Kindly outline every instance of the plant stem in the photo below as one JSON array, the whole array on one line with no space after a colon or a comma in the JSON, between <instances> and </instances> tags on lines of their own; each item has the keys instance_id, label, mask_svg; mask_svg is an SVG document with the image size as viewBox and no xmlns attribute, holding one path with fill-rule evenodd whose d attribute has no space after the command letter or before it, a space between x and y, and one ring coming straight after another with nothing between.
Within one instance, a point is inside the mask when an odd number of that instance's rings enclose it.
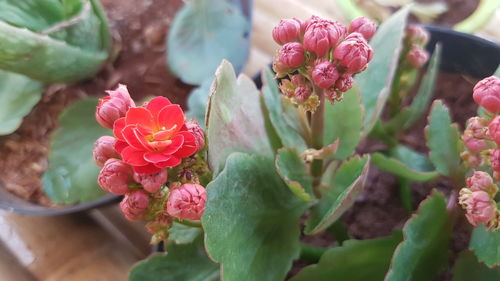
<instances>
[{"instance_id":1,"label":"plant stem","mask_svg":"<svg viewBox=\"0 0 500 281\"><path fill-rule=\"evenodd\" d=\"M181 220L176 218L175 221L176 222L183 225L193 227L202 228L202 225L200 221L196 221L186 220L188 219Z\"/></svg>"},{"instance_id":2,"label":"plant stem","mask_svg":"<svg viewBox=\"0 0 500 281\"><path fill-rule=\"evenodd\" d=\"M331 225L328 229L333 235L335 239L338 243L341 246L345 240L349 240L350 238L349 234L346 227L345 226L340 220L337 220L336 222Z\"/></svg>"},{"instance_id":3,"label":"plant stem","mask_svg":"<svg viewBox=\"0 0 500 281\"><path fill-rule=\"evenodd\" d=\"M311 123L312 145L314 149L321 149L323 146L324 115L324 107L325 100L323 92L319 87L314 86L314 92L319 98L320 103L318 107L311 117ZM322 160L316 159L311 163L311 174L313 178L313 189L316 196L320 197L319 187L321 182L321 177L323 170L323 164Z\"/></svg>"},{"instance_id":4,"label":"plant stem","mask_svg":"<svg viewBox=\"0 0 500 281\"><path fill-rule=\"evenodd\" d=\"M323 254L327 249L327 248L318 247L312 246L305 244L301 243L301 250L299 259L303 261L311 262L313 263L317 263Z\"/></svg>"}]
</instances>

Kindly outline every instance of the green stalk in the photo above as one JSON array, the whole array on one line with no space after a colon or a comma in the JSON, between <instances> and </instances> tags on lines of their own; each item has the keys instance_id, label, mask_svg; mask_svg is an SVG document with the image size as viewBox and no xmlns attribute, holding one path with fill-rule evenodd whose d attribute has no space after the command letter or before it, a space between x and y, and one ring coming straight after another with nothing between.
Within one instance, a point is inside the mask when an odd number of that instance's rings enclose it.
<instances>
[{"instance_id":1,"label":"green stalk","mask_svg":"<svg viewBox=\"0 0 500 281\"><path fill-rule=\"evenodd\" d=\"M305 261L313 263L317 263L321 257L327 249L327 248L318 247L312 246L305 244L301 244L301 250L299 260Z\"/></svg>"},{"instance_id":2,"label":"green stalk","mask_svg":"<svg viewBox=\"0 0 500 281\"><path fill-rule=\"evenodd\" d=\"M311 117L312 148L320 150L323 146L324 119L324 107L325 100L323 92L318 86L314 86L314 92L319 98L320 103L318 107ZM318 198L322 196L319 190L320 186L323 169L323 161L319 159L315 159L311 165L311 174L313 178L313 189L315 194Z\"/></svg>"}]
</instances>

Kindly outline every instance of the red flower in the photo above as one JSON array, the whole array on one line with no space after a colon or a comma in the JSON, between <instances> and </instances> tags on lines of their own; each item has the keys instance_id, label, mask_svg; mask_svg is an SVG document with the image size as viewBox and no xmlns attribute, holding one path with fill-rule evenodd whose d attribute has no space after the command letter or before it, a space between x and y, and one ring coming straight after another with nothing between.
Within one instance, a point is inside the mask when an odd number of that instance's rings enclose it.
<instances>
[{"instance_id":1,"label":"red flower","mask_svg":"<svg viewBox=\"0 0 500 281\"><path fill-rule=\"evenodd\" d=\"M158 172L163 168L167 168L176 166L181 163L182 158L193 155L197 151L196 140L195 136L187 129L184 123L185 119L183 112L179 105L173 104L165 97L156 97L142 107L138 107L130 108L124 117L117 120L114 124L113 132L118 140L115 147L116 151L120 154L124 162L132 166L135 172L139 174L150 174Z\"/></svg>"}]
</instances>

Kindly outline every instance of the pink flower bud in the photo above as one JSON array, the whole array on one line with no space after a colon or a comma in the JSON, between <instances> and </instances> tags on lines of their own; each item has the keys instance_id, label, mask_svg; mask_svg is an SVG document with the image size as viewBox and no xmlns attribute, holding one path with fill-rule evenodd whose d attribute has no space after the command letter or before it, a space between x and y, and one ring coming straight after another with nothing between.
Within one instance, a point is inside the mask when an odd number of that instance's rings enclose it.
<instances>
[{"instance_id":1,"label":"pink flower bud","mask_svg":"<svg viewBox=\"0 0 500 281\"><path fill-rule=\"evenodd\" d=\"M204 149L205 145L205 138L203 130L201 128L196 120L192 119L187 121L186 120L185 126L187 127L188 131L192 133L195 137L196 144L197 150L198 152Z\"/></svg>"},{"instance_id":2,"label":"pink flower bud","mask_svg":"<svg viewBox=\"0 0 500 281\"><path fill-rule=\"evenodd\" d=\"M335 84L335 88L340 91L342 92L346 92L352 88L353 82L353 78L351 74L342 74L336 82Z\"/></svg>"},{"instance_id":3,"label":"pink flower bud","mask_svg":"<svg viewBox=\"0 0 500 281\"><path fill-rule=\"evenodd\" d=\"M418 25L412 25L407 28L407 29L406 33L407 37L410 41L410 42L421 46L425 46L429 40L429 34L422 26Z\"/></svg>"},{"instance_id":4,"label":"pink flower bud","mask_svg":"<svg viewBox=\"0 0 500 281\"><path fill-rule=\"evenodd\" d=\"M136 221L142 219L147 212L149 201L149 195L142 190L135 190L125 195L123 199L120 204L120 208L124 214L126 218L131 221Z\"/></svg>"},{"instance_id":5,"label":"pink flower bud","mask_svg":"<svg viewBox=\"0 0 500 281\"><path fill-rule=\"evenodd\" d=\"M468 150L473 153L478 153L487 149L488 149L488 146L485 140L473 138L473 137L467 135L463 135L462 138L463 141Z\"/></svg>"},{"instance_id":6,"label":"pink flower bud","mask_svg":"<svg viewBox=\"0 0 500 281\"><path fill-rule=\"evenodd\" d=\"M370 40L372 38L376 31L377 26L374 22L365 17L359 17L355 19L350 23L348 30L349 33L356 32L357 32L363 35L363 36L366 40Z\"/></svg>"},{"instance_id":7,"label":"pink flower bud","mask_svg":"<svg viewBox=\"0 0 500 281\"><path fill-rule=\"evenodd\" d=\"M413 45L408 53L407 58L411 65L415 68L420 68L428 61L429 55L427 51L416 45Z\"/></svg>"},{"instance_id":8,"label":"pink flower bud","mask_svg":"<svg viewBox=\"0 0 500 281\"><path fill-rule=\"evenodd\" d=\"M334 53L334 57L338 60L340 65L346 68L346 73L356 73L364 70L367 66L368 62L372 60L373 54L373 50L367 42L360 33L355 32L347 36L335 49Z\"/></svg>"},{"instance_id":9,"label":"pink flower bud","mask_svg":"<svg viewBox=\"0 0 500 281\"><path fill-rule=\"evenodd\" d=\"M324 89L328 88L334 85L339 77L339 73L335 66L332 62L326 61L321 61L315 65L312 74L312 79L315 84L320 87Z\"/></svg>"},{"instance_id":10,"label":"pink flower bud","mask_svg":"<svg viewBox=\"0 0 500 281\"><path fill-rule=\"evenodd\" d=\"M344 36L346 32L346 27L343 25L335 21L326 20L315 16L313 16L308 20L306 24L306 28L304 36L304 46L306 50L315 53L318 57L322 57L326 55L330 49L336 46L340 38Z\"/></svg>"},{"instance_id":11,"label":"pink flower bud","mask_svg":"<svg viewBox=\"0 0 500 281\"><path fill-rule=\"evenodd\" d=\"M160 187L166 183L168 175L165 169L161 169L159 172L151 174L142 174L134 173L133 176L134 181L142 185L145 190L151 193L153 193L157 192L160 188Z\"/></svg>"},{"instance_id":12,"label":"pink flower bud","mask_svg":"<svg viewBox=\"0 0 500 281\"><path fill-rule=\"evenodd\" d=\"M464 133L465 134L473 136L475 138L486 138L487 136L488 129L487 127L488 121L480 117L473 117L468 120L466 129Z\"/></svg>"},{"instance_id":13,"label":"pink flower bud","mask_svg":"<svg viewBox=\"0 0 500 281\"><path fill-rule=\"evenodd\" d=\"M95 115L97 122L104 127L112 129L115 121L120 118L125 116L127 111L131 107L135 107L135 103L131 98L125 85L120 84L115 90L105 91L110 95L103 98L99 99Z\"/></svg>"},{"instance_id":14,"label":"pink flower bud","mask_svg":"<svg viewBox=\"0 0 500 281\"><path fill-rule=\"evenodd\" d=\"M483 191L474 191L471 193L466 192L462 192L463 188L460 193L460 201L465 208L466 212L466 217L472 225L476 226L480 223L487 223L495 217L496 209L496 205L494 201L490 198L489 194Z\"/></svg>"},{"instance_id":15,"label":"pink flower bud","mask_svg":"<svg viewBox=\"0 0 500 281\"><path fill-rule=\"evenodd\" d=\"M490 76L478 82L475 86L473 90L473 98L475 102L483 107L489 111L493 113L497 113L500 109L500 78L494 76Z\"/></svg>"},{"instance_id":16,"label":"pink flower bud","mask_svg":"<svg viewBox=\"0 0 500 281\"><path fill-rule=\"evenodd\" d=\"M470 177L466 179L467 186L473 191L484 191L488 192L492 190L492 186L494 186L493 180L489 174L485 172L481 171L475 171L473 175ZM497 187L495 186L493 189Z\"/></svg>"},{"instance_id":17,"label":"pink flower bud","mask_svg":"<svg viewBox=\"0 0 500 281\"><path fill-rule=\"evenodd\" d=\"M98 176L98 184L105 190L113 194L122 195L128 192L129 190L128 184L131 182L133 173L132 169L129 165L122 161L117 159L111 158L106 161Z\"/></svg>"},{"instance_id":18,"label":"pink flower bud","mask_svg":"<svg viewBox=\"0 0 500 281\"><path fill-rule=\"evenodd\" d=\"M289 19L282 19L277 26L273 27L272 34L273 38L278 44L282 45L289 42L295 42L299 41L301 34L301 28L303 24L302 21L296 18Z\"/></svg>"},{"instance_id":19,"label":"pink flower bud","mask_svg":"<svg viewBox=\"0 0 500 281\"><path fill-rule=\"evenodd\" d=\"M96 140L94 144L93 157L95 162L98 166L102 167L107 160L111 158L118 158L120 157L118 153L116 152L114 147L116 142L116 138L109 136L103 136Z\"/></svg>"},{"instance_id":20,"label":"pink flower bud","mask_svg":"<svg viewBox=\"0 0 500 281\"><path fill-rule=\"evenodd\" d=\"M279 61L280 57L278 52L278 55L274 57L273 62L272 68L273 70L276 74L276 78L282 78L286 76L290 72L292 72L292 69L291 69Z\"/></svg>"},{"instance_id":21,"label":"pink flower bud","mask_svg":"<svg viewBox=\"0 0 500 281\"><path fill-rule=\"evenodd\" d=\"M282 81L281 79L281 85L280 83L279 87L283 95L289 98L291 98L295 95L294 94L296 87L291 81L287 79L283 79Z\"/></svg>"},{"instance_id":22,"label":"pink flower bud","mask_svg":"<svg viewBox=\"0 0 500 281\"><path fill-rule=\"evenodd\" d=\"M291 42L284 44L281 49L279 55L279 61L284 65L291 68L295 68L300 66L304 63L305 59L304 48L300 43L294 42Z\"/></svg>"},{"instance_id":23,"label":"pink flower bud","mask_svg":"<svg viewBox=\"0 0 500 281\"><path fill-rule=\"evenodd\" d=\"M496 172L500 172L500 149L495 149L490 152L490 160L492 169Z\"/></svg>"},{"instance_id":24,"label":"pink flower bud","mask_svg":"<svg viewBox=\"0 0 500 281\"><path fill-rule=\"evenodd\" d=\"M171 216L181 219L199 220L201 217L205 208L206 196L206 192L202 185L196 184L185 184L181 186L176 188L175 188L170 192L167 203L166 208L167 213Z\"/></svg>"},{"instance_id":25,"label":"pink flower bud","mask_svg":"<svg viewBox=\"0 0 500 281\"><path fill-rule=\"evenodd\" d=\"M489 125L488 129L488 133L491 138L491 139L495 141L497 145L500 145L500 116L496 116L493 120Z\"/></svg>"},{"instance_id":26,"label":"pink flower bud","mask_svg":"<svg viewBox=\"0 0 500 281\"><path fill-rule=\"evenodd\" d=\"M295 100L300 103L302 103L306 101L311 95L312 94L312 90L311 88L304 85L300 86L299 86L295 89L294 94Z\"/></svg>"}]
</instances>

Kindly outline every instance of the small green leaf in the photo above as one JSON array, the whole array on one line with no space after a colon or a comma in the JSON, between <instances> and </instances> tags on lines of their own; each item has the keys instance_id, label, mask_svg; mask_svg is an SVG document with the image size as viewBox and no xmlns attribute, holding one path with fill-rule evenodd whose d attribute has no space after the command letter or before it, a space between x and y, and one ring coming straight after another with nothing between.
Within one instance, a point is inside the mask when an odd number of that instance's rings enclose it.
<instances>
[{"instance_id":1,"label":"small green leaf","mask_svg":"<svg viewBox=\"0 0 500 281\"><path fill-rule=\"evenodd\" d=\"M446 266L448 261L448 248L451 237L451 224L449 220L444 196L438 192L432 192L434 193L421 203L417 212L405 225L403 229L404 239L397 248L392 259L391 267L384 281L425 281L434 280L438 272Z\"/></svg>"},{"instance_id":2,"label":"small green leaf","mask_svg":"<svg viewBox=\"0 0 500 281\"><path fill-rule=\"evenodd\" d=\"M464 169L460 159L461 147L460 134L456 124L452 124L451 118L449 113L449 109L440 100L436 100L433 104L428 119L428 125L425 130L427 142L430 152L429 158L436 168L439 173L450 177L463 180Z\"/></svg>"},{"instance_id":3,"label":"small green leaf","mask_svg":"<svg viewBox=\"0 0 500 281\"><path fill-rule=\"evenodd\" d=\"M401 232L394 232L393 236L367 240L349 240L344 242L343 246L329 249L322 255L318 264L308 266L301 271L289 281L382 281L389 267L392 255L396 247L402 239Z\"/></svg>"},{"instance_id":4,"label":"small green leaf","mask_svg":"<svg viewBox=\"0 0 500 281\"><path fill-rule=\"evenodd\" d=\"M252 80L244 75L240 75L237 80L230 62L223 61L216 73L216 78L214 84L214 91L211 96L209 102L209 108L207 112L208 161L214 176L221 171L228 156L234 151L253 153L274 159L274 154L265 127L263 113L260 102L260 94Z\"/></svg>"},{"instance_id":5,"label":"small green leaf","mask_svg":"<svg viewBox=\"0 0 500 281\"><path fill-rule=\"evenodd\" d=\"M21 124L24 117L29 114L33 107L37 104L41 97L43 92L43 85L39 82L32 80L27 77L21 75L0 70L0 135L6 135L15 131Z\"/></svg>"},{"instance_id":6,"label":"small green leaf","mask_svg":"<svg viewBox=\"0 0 500 281\"><path fill-rule=\"evenodd\" d=\"M280 176L294 194L301 199L307 202L309 202L315 199L312 189L312 177L307 173L306 168L296 149L290 148L280 148L275 161L276 170Z\"/></svg>"},{"instance_id":7,"label":"small green leaf","mask_svg":"<svg viewBox=\"0 0 500 281\"><path fill-rule=\"evenodd\" d=\"M250 24L237 6L227 0L193 0L187 2L176 15L172 23L167 42L167 62L173 73L186 83L199 85L213 74L222 59L230 60L237 70L241 70L246 60L249 50L249 40Z\"/></svg>"},{"instance_id":8,"label":"small green leaf","mask_svg":"<svg viewBox=\"0 0 500 281\"><path fill-rule=\"evenodd\" d=\"M97 177L100 169L94 162L92 156L93 145L96 139L103 135L107 135L111 133L108 129L102 128L95 120L94 114L97 102L97 98L87 98L76 102L64 110L59 119L59 127L55 132L51 139L49 159L49 167L43 176L42 180L44 185L44 190L51 200L57 203L68 204L93 200L101 196L106 193L97 185Z\"/></svg>"},{"instance_id":9,"label":"small green leaf","mask_svg":"<svg viewBox=\"0 0 500 281\"><path fill-rule=\"evenodd\" d=\"M292 261L298 257L300 252L299 235L300 237L299 220L306 208L306 203L294 195L284 183L275 171L272 159L241 153L234 153L229 156L224 170L207 187L208 194L206 208L202 218L202 222L205 233L205 244L210 257L221 264L222 281L272 281L283 280L291 267Z\"/></svg>"},{"instance_id":10,"label":"small green leaf","mask_svg":"<svg viewBox=\"0 0 500 281\"><path fill-rule=\"evenodd\" d=\"M439 71L439 67L441 56L441 51L442 49L441 44L437 44L435 48L434 52L430 60L429 65L418 90L417 94L413 100L410 107L411 113L408 119L404 125L405 130L406 129L412 126L422 115L427 109L434 90L437 78Z\"/></svg>"},{"instance_id":11,"label":"small green leaf","mask_svg":"<svg viewBox=\"0 0 500 281\"><path fill-rule=\"evenodd\" d=\"M193 227L182 224L174 221L172 225L168 231L169 235L168 239L176 243L177 244L187 244L191 243L202 233L202 229L198 227Z\"/></svg>"},{"instance_id":12,"label":"small green leaf","mask_svg":"<svg viewBox=\"0 0 500 281\"><path fill-rule=\"evenodd\" d=\"M418 181L426 181L435 178L439 175L435 170L425 155L419 153L403 145L400 145L391 151L389 155L385 155L379 152L373 153L371 159L373 164L382 170L407 179Z\"/></svg>"},{"instance_id":13,"label":"small green leaf","mask_svg":"<svg viewBox=\"0 0 500 281\"><path fill-rule=\"evenodd\" d=\"M354 204L355 200L362 191L369 167L369 155L362 157L354 157L342 164L335 172L326 190L322 191L322 197L316 206L312 207L311 214L306 223L305 233L309 235L317 234L327 228L333 223L348 209ZM335 166L335 163L330 164Z\"/></svg>"},{"instance_id":14,"label":"small green leaf","mask_svg":"<svg viewBox=\"0 0 500 281\"><path fill-rule=\"evenodd\" d=\"M378 119L385 105L390 92L392 82L397 66L399 55L402 49L402 40L404 36L404 30L409 10L408 5L394 14L387 20L380 25L374 37L371 39L370 44L374 51L374 56L367 70L362 72L356 76L356 81L358 86L361 91L361 97L362 103L365 109L365 118L364 122L363 135L368 135Z\"/></svg>"},{"instance_id":15,"label":"small green leaf","mask_svg":"<svg viewBox=\"0 0 500 281\"><path fill-rule=\"evenodd\" d=\"M344 94L344 98L342 102L337 102L333 105L329 103L325 103L325 130L323 140L325 144L329 144L338 139L339 141L339 146L335 155L334 158L342 160L351 157L361 138L361 131L363 124L363 109L360 103L360 95L359 91L355 86L349 91Z\"/></svg>"},{"instance_id":16,"label":"small green leaf","mask_svg":"<svg viewBox=\"0 0 500 281\"><path fill-rule=\"evenodd\" d=\"M190 118L193 118L198 121L199 125L203 128L205 124L206 109L211 91L211 87L213 84L214 79L212 78L206 80L198 87L192 90L189 96L187 101L189 110L186 115Z\"/></svg>"},{"instance_id":17,"label":"small green leaf","mask_svg":"<svg viewBox=\"0 0 500 281\"><path fill-rule=\"evenodd\" d=\"M270 69L266 69L263 77L265 82L262 89L265 104L268 111L270 120L283 145L287 147L294 147L301 152L308 148L302 136L290 126L286 122L284 110L282 102L283 99L277 84Z\"/></svg>"},{"instance_id":18,"label":"small green leaf","mask_svg":"<svg viewBox=\"0 0 500 281\"><path fill-rule=\"evenodd\" d=\"M479 261L485 263L489 267L500 266L500 230L492 231L488 231L482 224L474 229L469 246L470 250L474 251Z\"/></svg>"},{"instance_id":19,"label":"small green leaf","mask_svg":"<svg viewBox=\"0 0 500 281\"><path fill-rule=\"evenodd\" d=\"M458 257L455 263L453 270L453 281L469 281L473 280L488 281L496 281L500 280L500 268L490 269L485 265L479 262L473 253L469 251L462 251Z\"/></svg>"},{"instance_id":20,"label":"small green leaf","mask_svg":"<svg viewBox=\"0 0 500 281\"><path fill-rule=\"evenodd\" d=\"M202 236L200 236L197 240L190 244L184 245L178 245L171 243L167 248L167 253L163 254L155 254L144 260L136 264L131 270L129 274L129 281L215 281L219 280L219 266L211 261L205 253Z\"/></svg>"}]
</instances>

